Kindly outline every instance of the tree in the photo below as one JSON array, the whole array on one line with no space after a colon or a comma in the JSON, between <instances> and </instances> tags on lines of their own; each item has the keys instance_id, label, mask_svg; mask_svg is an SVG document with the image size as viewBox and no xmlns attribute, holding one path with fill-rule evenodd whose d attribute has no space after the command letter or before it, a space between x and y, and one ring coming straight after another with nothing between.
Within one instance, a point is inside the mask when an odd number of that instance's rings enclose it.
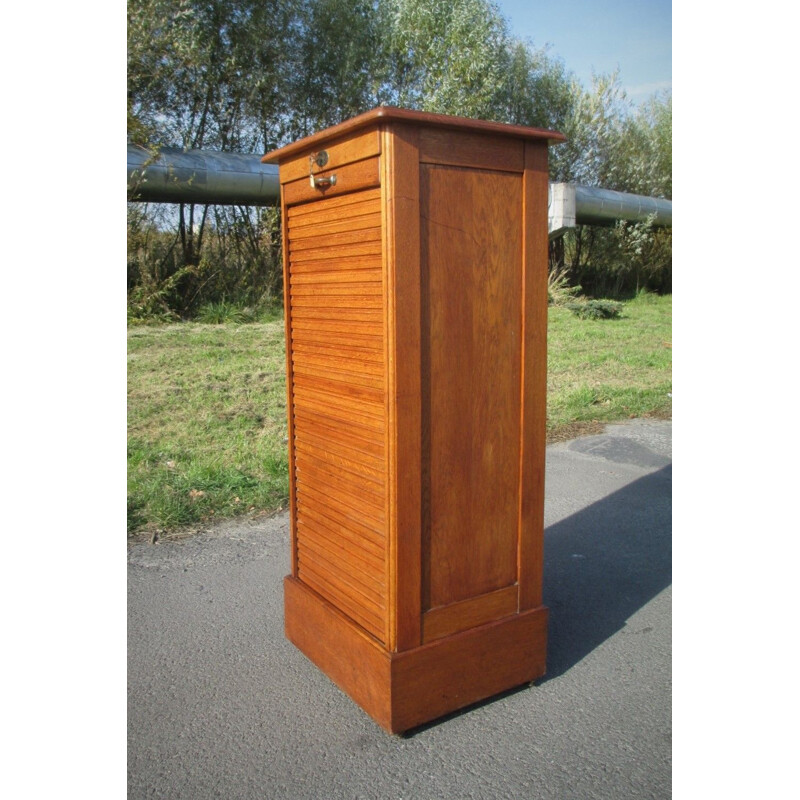
<instances>
[{"instance_id":1,"label":"tree","mask_svg":"<svg viewBox=\"0 0 800 800\"><path fill-rule=\"evenodd\" d=\"M387 101L386 84L386 30L381 5L370 0L318 0L302 4L299 14L300 35L297 40L297 60L291 80L291 94L295 105L289 113L291 138L295 139L336 124Z\"/></svg>"},{"instance_id":2,"label":"tree","mask_svg":"<svg viewBox=\"0 0 800 800\"><path fill-rule=\"evenodd\" d=\"M561 131L573 108L577 86L561 60L549 56L546 49L535 50L528 42L513 39L508 42L506 64L504 70L505 77L498 110L498 120L512 123Z\"/></svg>"},{"instance_id":3,"label":"tree","mask_svg":"<svg viewBox=\"0 0 800 800\"><path fill-rule=\"evenodd\" d=\"M586 91L575 86L575 101L562 129L568 142L554 149L550 174L558 180L646 195L671 197L671 98L667 96L655 97L637 110L627 98L619 83L618 75L594 76L592 88ZM671 292L671 229L654 229L652 221L633 224L621 222L611 228L580 226L565 237L563 263L569 269L572 281L592 295L618 295L645 289Z\"/></svg>"},{"instance_id":4,"label":"tree","mask_svg":"<svg viewBox=\"0 0 800 800\"><path fill-rule=\"evenodd\" d=\"M283 142L289 130L291 88L291 42L293 32L299 30L298 0L128 0L128 84L129 140L147 144L244 152L261 152ZM207 280L202 263L202 251L209 214L209 206L179 205L177 225L182 251L182 264L176 266L181 278L174 289L184 312L200 285ZM216 219L229 218L232 225L245 226L249 240L257 240L264 215L254 210L217 210Z\"/></svg>"},{"instance_id":5,"label":"tree","mask_svg":"<svg viewBox=\"0 0 800 800\"><path fill-rule=\"evenodd\" d=\"M490 119L502 104L507 57L506 46L508 39L507 25L495 7L484 0L385 0L390 32L391 88L392 101L397 105L427 111Z\"/></svg>"},{"instance_id":6,"label":"tree","mask_svg":"<svg viewBox=\"0 0 800 800\"><path fill-rule=\"evenodd\" d=\"M559 59L512 36L497 6L489 0L128 0L128 138L147 145L262 153L384 103L410 108L561 130L568 142L551 149L551 178L668 197L671 189L671 99L659 98L636 111L625 97L615 76L598 76L589 92L581 87ZM180 258L139 260L170 265L170 302L183 314L210 292L239 292L254 284L245 274L261 277L277 268L276 235L277 216L269 210L185 206L178 207L175 226ZM575 265L585 261L607 234L584 236ZM219 276L218 263L225 263L230 282ZM215 264L203 259L211 242ZM275 286L277 272L265 282Z\"/></svg>"}]
</instances>

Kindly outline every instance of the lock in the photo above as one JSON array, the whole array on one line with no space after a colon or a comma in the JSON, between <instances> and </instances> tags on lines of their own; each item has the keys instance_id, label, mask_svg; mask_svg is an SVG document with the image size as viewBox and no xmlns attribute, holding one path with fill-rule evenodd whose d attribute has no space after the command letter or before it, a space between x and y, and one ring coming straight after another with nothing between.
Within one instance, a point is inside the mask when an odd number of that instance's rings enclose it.
<instances>
[{"instance_id":1,"label":"lock","mask_svg":"<svg viewBox=\"0 0 800 800\"><path fill-rule=\"evenodd\" d=\"M312 173L315 165L320 169L325 167L329 159L327 151L323 150L309 156L309 175L311 187L324 191L326 189L336 184L336 175L321 177L317 177Z\"/></svg>"}]
</instances>

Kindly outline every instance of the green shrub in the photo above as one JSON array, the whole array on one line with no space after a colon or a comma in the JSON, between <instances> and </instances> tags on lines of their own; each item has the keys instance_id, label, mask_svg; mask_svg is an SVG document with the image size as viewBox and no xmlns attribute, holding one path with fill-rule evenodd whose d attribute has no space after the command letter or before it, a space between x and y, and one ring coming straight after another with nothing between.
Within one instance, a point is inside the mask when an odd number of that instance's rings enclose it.
<instances>
[{"instance_id":1,"label":"green shrub","mask_svg":"<svg viewBox=\"0 0 800 800\"><path fill-rule=\"evenodd\" d=\"M612 319L619 318L623 309L623 304L615 301L598 299L586 299L583 300L565 303L566 307L579 317L583 319Z\"/></svg>"},{"instance_id":2,"label":"green shrub","mask_svg":"<svg viewBox=\"0 0 800 800\"><path fill-rule=\"evenodd\" d=\"M206 303L201 306L193 317L193 321L206 324L225 324L267 323L272 322L281 317L283 312L281 304L274 302L268 302L256 307L239 305L228 301Z\"/></svg>"},{"instance_id":3,"label":"green shrub","mask_svg":"<svg viewBox=\"0 0 800 800\"><path fill-rule=\"evenodd\" d=\"M255 321L256 314L251 308L241 307L226 301L207 303L200 307L194 318L196 322L208 324L243 323Z\"/></svg>"}]
</instances>

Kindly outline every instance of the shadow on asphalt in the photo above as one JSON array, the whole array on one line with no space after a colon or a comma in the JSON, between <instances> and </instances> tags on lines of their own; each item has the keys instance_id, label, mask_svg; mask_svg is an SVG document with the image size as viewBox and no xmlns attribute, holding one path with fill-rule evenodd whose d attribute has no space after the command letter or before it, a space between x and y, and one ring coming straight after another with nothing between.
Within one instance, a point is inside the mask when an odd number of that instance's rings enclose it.
<instances>
[{"instance_id":1,"label":"shadow on asphalt","mask_svg":"<svg viewBox=\"0 0 800 800\"><path fill-rule=\"evenodd\" d=\"M547 674L535 683L540 684L561 676L607 639L625 627L628 619L671 583L671 537L672 531L671 464L643 477L546 529L545 534L544 603L550 608ZM527 689L527 684L503 692L405 732L401 738L411 738L476 709Z\"/></svg>"},{"instance_id":2,"label":"shadow on asphalt","mask_svg":"<svg viewBox=\"0 0 800 800\"><path fill-rule=\"evenodd\" d=\"M544 603L550 608L547 674L538 683L554 679L566 672L607 639L622 629L630 617L671 583L671 536L672 530L671 469L670 465L637 480L577 513L550 526L545 530Z\"/></svg>"}]
</instances>

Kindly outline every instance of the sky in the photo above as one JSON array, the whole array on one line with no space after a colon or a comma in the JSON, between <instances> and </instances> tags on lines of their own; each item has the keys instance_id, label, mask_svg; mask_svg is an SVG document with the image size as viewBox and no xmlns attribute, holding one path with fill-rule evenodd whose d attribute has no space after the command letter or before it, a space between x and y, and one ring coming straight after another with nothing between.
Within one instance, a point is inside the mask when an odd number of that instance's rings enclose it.
<instances>
[{"instance_id":1,"label":"sky","mask_svg":"<svg viewBox=\"0 0 800 800\"><path fill-rule=\"evenodd\" d=\"M536 49L549 45L549 53L562 59L567 69L573 72L588 89L593 69L596 73L611 73L618 68L621 84L631 100L637 103L644 101L655 92L672 89L672 0L494 0L504 17L509 21L511 32L518 37L530 40Z\"/></svg>"}]
</instances>

